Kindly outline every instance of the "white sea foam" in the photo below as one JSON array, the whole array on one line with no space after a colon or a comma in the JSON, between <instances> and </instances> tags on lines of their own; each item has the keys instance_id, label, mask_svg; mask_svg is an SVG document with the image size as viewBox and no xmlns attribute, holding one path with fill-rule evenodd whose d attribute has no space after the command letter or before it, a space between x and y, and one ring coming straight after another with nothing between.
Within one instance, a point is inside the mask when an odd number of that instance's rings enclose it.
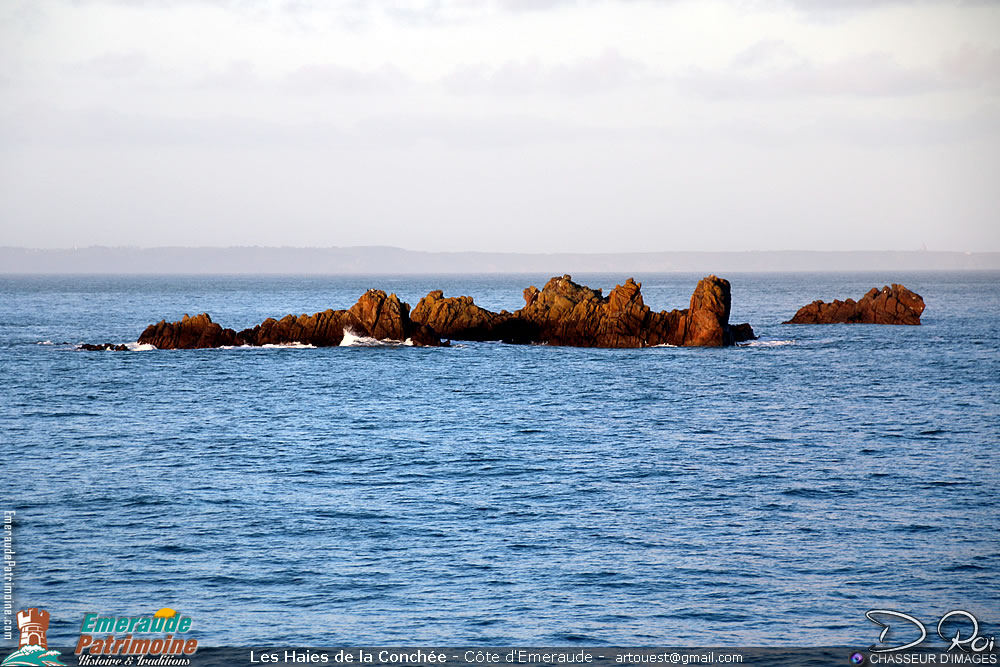
<instances>
[{"instance_id":1,"label":"white sea foam","mask_svg":"<svg viewBox=\"0 0 1000 667\"><path fill-rule=\"evenodd\" d=\"M290 342L292 343L276 344L265 344L261 346L264 349L315 349L315 345L298 342Z\"/></svg>"},{"instance_id":2,"label":"white sea foam","mask_svg":"<svg viewBox=\"0 0 1000 667\"><path fill-rule=\"evenodd\" d=\"M43 340L45 341L40 341L35 344L39 345L47 345L45 346L56 345L50 340Z\"/></svg>"},{"instance_id":3,"label":"white sea foam","mask_svg":"<svg viewBox=\"0 0 1000 667\"><path fill-rule=\"evenodd\" d=\"M340 344L341 347L365 347L388 346L397 346L401 344L401 341L393 340L381 340L366 336L360 336L350 330L345 329L343 338Z\"/></svg>"},{"instance_id":4,"label":"white sea foam","mask_svg":"<svg viewBox=\"0 0 1000 667\"><path fill-rule=\"evenodd\" d=\"M792 345L794 345L798 342L794 340L757 340L738 344L739 346L748 347L778 347Z\"/></svg>"},{"instance_id":5,"label":"white sea foam","mask_svg":"<svg viewBox=\"0 0 1000 667\"><path fill-rule=\"evenodd\" d=\"M150 351L158 349L157 347L151 344L141 344L137 342L127 342L123 343L120 343L126 346L128 351ZM77 343L73 348L79 351L85 343ZM104 351L116 351L112 348L108 348ZM112 343L112 345L120 345L120 344Z\"/></svg>"}]
</instances>

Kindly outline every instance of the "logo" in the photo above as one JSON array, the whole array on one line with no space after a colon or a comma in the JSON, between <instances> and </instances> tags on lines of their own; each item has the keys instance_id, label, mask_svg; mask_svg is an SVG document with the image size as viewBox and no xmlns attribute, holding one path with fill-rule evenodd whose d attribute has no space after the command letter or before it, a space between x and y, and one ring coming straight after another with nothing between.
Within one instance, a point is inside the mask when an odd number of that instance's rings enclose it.
<instances>
[{"instance_id":1,"label":"logo","mask_svg":"<svg viewBox=\"0 0 1000 667\"><path fill-rule=\"evenodd\" d=\"M860 665L864 663L865 659L865 655L859 652L854 652L850 657L851 664L856 665Z\"/></svg>"},{"instance_id":2,"label":"logo","mask_svg":"<svg viewBox=\"0 0 1000 667\"><path fill-rule=\"evenodd\" d=\"M95 612L85 613L80 628L80 635L73 653L78 656L80 665L96 664L93 659L98 656L123 656L127 665L172 665L189 664L188 656L194 654L198 647L198 640L186 636L192 625L191 617L182 615L170 608L163 608L151 615L127 617L103 616Z\"/></svg>"},{"instance_id":3,"label":"logo","mask_svg":"<svg viewBox=\"0 0 1000 667\"><path fill-rule=\"evenodd\" d=\"M923 623L912 615L892 610L876 609L866 612L866 617L881 628L877 644L871 645L868 650L873 653L887 653L907 650L919 646L929 635ZM943 615L937 625L937 635L948 644L947 651L957 650L969 653L979 653L993 651L995 646L995 637L980 635L979 622L972 613L962 610L952 610ZM898 645L878 646L885 642L887 635L899 625L903 626L903 635L909 628L910 641Z\"/></svg>"},{"instance_id":4,"label":"logo","mask_svg":"<svg viewBox=\"0 0 1000 667\"><path fill-rule=\"evenodd\" d=\"M17 621L20 634L18 649L12 653L1 663L3 667L28 667L61 666L65 664L56 658L61 654L57 651L48 649L46 635L49 624L49 613L39 608L30 608L19 611L17 615Z\"/></svg>"}]
</instances>

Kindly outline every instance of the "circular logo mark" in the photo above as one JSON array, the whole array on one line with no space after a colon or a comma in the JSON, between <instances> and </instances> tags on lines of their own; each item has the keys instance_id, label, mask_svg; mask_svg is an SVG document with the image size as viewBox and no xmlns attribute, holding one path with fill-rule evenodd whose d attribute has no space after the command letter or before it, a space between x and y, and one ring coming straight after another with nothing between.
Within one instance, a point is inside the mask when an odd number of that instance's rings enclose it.
<instances>
[{"instance_id":1,"label":"circular logo mark","mask_svg":"<svg viewBox=\"0 0 1000 667\"><path fill-rule=\"evenodd\" d=\"M860 665L864 663L865 659L865 655L859 652L854 652L856 653L851 654L850 659L851 664L856 665Z\"/></svg>"}]
</instances>

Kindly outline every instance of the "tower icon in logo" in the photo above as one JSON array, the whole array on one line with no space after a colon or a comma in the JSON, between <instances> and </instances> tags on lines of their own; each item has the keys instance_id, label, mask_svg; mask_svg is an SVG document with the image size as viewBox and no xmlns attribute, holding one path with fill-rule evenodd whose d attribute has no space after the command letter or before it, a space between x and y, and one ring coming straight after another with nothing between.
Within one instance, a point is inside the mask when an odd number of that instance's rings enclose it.
<instances>
[{"instance_id":1,"label":"tower icon in logo","mask_svg":"<svg viewBox=\"0 0 1000 667\"><path fill-rule=\"evenodd\" d=\"M47 649L46 633L49 625L49 612L38 608L29 608L18 612L17 621L20 633L19 649L32 644Z\"/></svg>"},{"instance_id":2,"label":"tower icon in logo","mask_svg":"<svg viewBox=\"0 0 1000 667\"><path fill-rule=\"evenodd\" d=\"M50 615L47 611L37 608L29 608L18 611L17 620L20 635L18 650L11 654L1 663L2 667L44 667L65 665L56 657L60 655L59 651L48 649L46 634L49 626Z\"/></svg>"}]
</instances>

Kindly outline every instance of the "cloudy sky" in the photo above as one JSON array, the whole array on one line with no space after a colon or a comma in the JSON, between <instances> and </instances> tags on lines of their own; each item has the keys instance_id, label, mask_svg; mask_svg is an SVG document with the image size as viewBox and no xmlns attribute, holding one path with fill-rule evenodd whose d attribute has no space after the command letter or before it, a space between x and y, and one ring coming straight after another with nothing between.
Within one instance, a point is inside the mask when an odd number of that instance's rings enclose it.
<instances>
[{"instance_id":1,"label":"cloudy sky","mask_svg":"<svg viewBox=\"0 0 1000 667\"><path fill-rule=\"evenodd\" d=\"M1 0L0 5L0 246L61 247L96 245L394 245L418 250L583 251L829 249L1000 250L1000 3L987 1L795 0L426 0L419 2L348 0Z\"/></svg>"}]
</instances>

